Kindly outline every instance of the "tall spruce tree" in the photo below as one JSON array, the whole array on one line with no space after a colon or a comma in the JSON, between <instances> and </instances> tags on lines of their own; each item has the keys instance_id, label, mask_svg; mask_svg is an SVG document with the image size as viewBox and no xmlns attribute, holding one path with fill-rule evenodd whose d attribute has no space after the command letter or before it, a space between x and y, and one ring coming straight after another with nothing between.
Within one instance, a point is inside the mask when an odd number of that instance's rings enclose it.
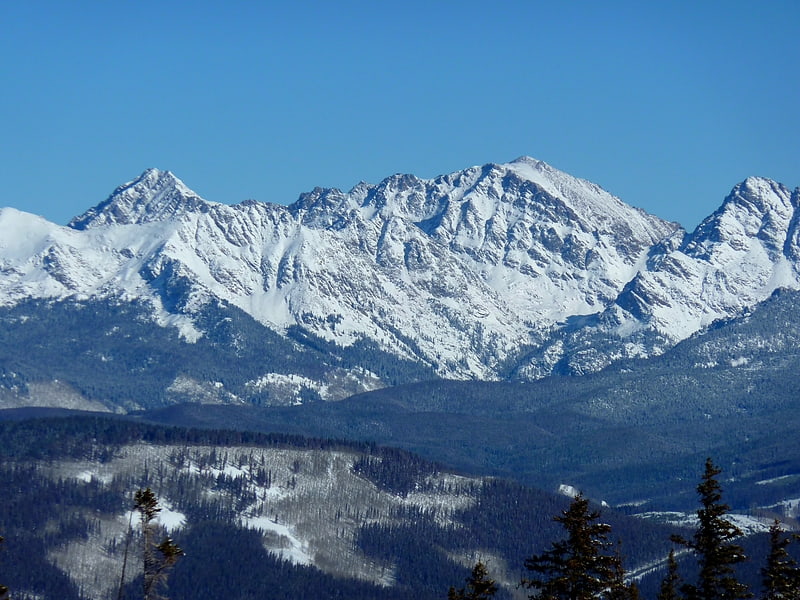
<instances>
[{"instance_id":1,"label":"tall spruce tree","mask_svg":"<svg viewBox=\"0 0 800 600\"><path fill-rule=\"evenodd\" d=\"M479 560L474 566L470 575L466 580L467 586L458 590L453 587L451 587L448 593L448 600L489 600L493 598L498 589L494 580L489 578L488 570L485 564Z\"/></svg>"},{"instance_id":2,"label":"tall spruce tree","mask_svg":"<svg viewBox=\"0 0 800 600\"><path fill-rule=\"evenodd\" d=\"M791 542L792 538L785 535L780 525L779 521L775 520L769 530L770 538L770 547L765 566L762 570L763 600L800 600L800 567L787 551L787 547Z\"/></svg>"},{"instance_id":3,"label":"tall spruce tree","mask_svg":"<svg viewBox=\"0 0 800 600\"><path fill-rule=\"evenodd\" d=\"M697 585L685 584L681 590L688 600L737 600L751 597L748 587L737 580L733 566L747 559L743 548L732 541L742 536L741 530L725 517L731 508L721 501L721 487L716 477L722 472L708 457L701 482L697 488L700 499L701 508L697 510L698 527L692 539L687 540L679 536L673 536L673 541L686 547L697 556L699 571Z\"/></svg>"},{"instance_id":4,"label":"tall spruce tree","mask_svg":"<svg viewBox=\"0 0 800 600\"><path fill-rule=\"evenodd\" d=\"M524 567L536 575L521 580L522 586L536 591L528 598L540 600L587 600L629 598L635 597L635 591L624 584L620 557L618 552L610 551L613 545L607 540L611 527L607 524L596 522L600 515L599 511L590 511L588 500L580 493L563 513L555 518L566 530L567 538L553 543L551 549L543 553L526 559Z\"/></svg>"},{"instance_id":5,"label":"tall spruce tree","mask_svg":"<svg viewBox=\"0 0 800 600\"><path fill-rule=\"evenodd\" d=\"M606 591L605 597L609 600L640 600L640 595L638 587L633 581L629 584L625 582L625 572L623 567L621 551L621 543L618 541L615 555L614 574L612 579Z\"/></svg>"},{"instance_id":6,"label":"tall spruce tree","mask_svg":"<svg viewBox=\"0 0 800 600\"><path fill-rule=\"evenodd\" d=\"M681 584L681 579L678 573L678 567L674 552L671 548L668 558L667 566L668 570L667 574L661 583L659 593L656 600L682 600L679 591Z\"/></svg>"}]
</instances>

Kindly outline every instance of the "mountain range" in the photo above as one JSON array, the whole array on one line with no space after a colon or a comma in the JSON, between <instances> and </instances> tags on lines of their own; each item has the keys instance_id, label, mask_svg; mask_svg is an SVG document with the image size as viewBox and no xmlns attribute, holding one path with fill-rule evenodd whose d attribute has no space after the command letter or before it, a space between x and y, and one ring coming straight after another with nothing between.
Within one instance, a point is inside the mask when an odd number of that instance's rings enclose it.
<instances>
[{"instance_id":1,"label":"mountain range","mask_svg":"<svg viewBox=\"0 0 800 600\"><path fill-rule=\"evenodd\" d=\"M164 502L165 525L189 551L171 581L175 598L196 597L197 581L259 595L280 579L287 597L318 597L433 598L463 578L476 556L490 557L505 597L511 597L521 561L555 534L552 518L576 489L598 502L625 542L630 567L654 590L670 534L694 507L698 468L709 455L724 465L726 500L754 533L775 517L795 528L800 517L800 454L794 441L800 422L796 378L800 363L800 192L764 178L747 178L692 232L627 205L595 185L525 156L505 165L490 164L427 180L401 174L345 191L317 188L288 206L247 201L231 206L205 201L169 172L149 169L64 227L11 208L0 209L0 482L9 506L0 519L8 550L0 558L11 588L42 598L102 598L116 590L132 491L152 485Z\"/></svg>"},{"instance_id":2,"label":"mountain range","mask_svg":"<svg viewBox=\"0 0 800 600\"><path fill-rule=\"evenodd\" d=\"M426 180L409 175L393 175L375 186L361 182L348 192L316 188L288 206L247 201L231 206L203 200L170 172L149 169L64 227L10 208L0 209L0 307L20 323L22 306L97 303L137 307L137 319L149 320L175 333L185 345L209 339L220 322L245 319L266 336L286 341L286 351L316 352L318 364L340 357L311 378L303 369L254 369L247 389L225 390L221 383L176 376L169 386L194 385L221 401L249 401L262 390L281 390L301 402L299 390L313 390L325 399L340 399L353 393L426 378L532 381L552 374L583 374L598 371L621 359L654 357L720 319L737 317L781 288L800 289L800 192L766 179L752 177L735 186L720 207L692 232L627 205L595 184L570 176L536 159L523 157L507 164L489 164ZM229 352L246 343L241 332L229 334ZM384 363L404 365L375 371L376 352ZM14 375L6 364L6 379Z\"/></svg>"}]
</instances>

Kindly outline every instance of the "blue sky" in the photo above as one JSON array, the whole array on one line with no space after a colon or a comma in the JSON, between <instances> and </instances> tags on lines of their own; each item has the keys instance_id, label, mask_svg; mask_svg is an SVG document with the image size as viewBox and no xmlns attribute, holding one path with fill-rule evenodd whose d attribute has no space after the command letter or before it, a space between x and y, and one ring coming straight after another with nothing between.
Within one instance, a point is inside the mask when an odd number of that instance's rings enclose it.
<instances>
[{"instance_id":1,"label":"blue sky","mask_svg":"<svg viewBox=\"0 0 800 600\"><path fill-rule=\"evenodd\" d=\"M0 108L3 118L0 164L0 206L13 206L62 223L104 199L115 188L151 166L171 170L205 199L231 203L249 199L287 204L315 186L349 189L359 181L376 182L398 171L429 177L488 162L506 162L525 154L597 183L627 202L692 229L718 206L733 185L750 175L768 176L793 187L800 185L800 3L793 1L609 2L461 1L419 2L256 2L44 1L0 2Z\"/></svg>"}]
</instances>

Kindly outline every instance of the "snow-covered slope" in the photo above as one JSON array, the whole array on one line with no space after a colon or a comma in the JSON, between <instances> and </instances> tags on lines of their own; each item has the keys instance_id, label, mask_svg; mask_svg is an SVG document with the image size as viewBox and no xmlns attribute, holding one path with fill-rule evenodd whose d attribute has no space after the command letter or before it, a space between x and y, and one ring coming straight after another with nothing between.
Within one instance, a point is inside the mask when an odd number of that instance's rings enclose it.
<instances>
[{"instance_id":1,"label":"snow-covered slope","mask_svg":"<svg viewBox=\"0 0 800 600\"><path fill-rule=\"evenodd\" d=\"M643 319L655 329L675 340L682 339L717 319L730 316L765 299L778 287L798 287L799 262L798 229L800 189L793 193L785 187L767 179L751 177L736 186L718 210L699 225L678 247L655 258L651 267L638 274L616 302L634 318Z\"/></svg>"},{"instance_id":2,"label":"snow-covered slope","mask_svg":"<svg viewBox=\"0 0 800 600\"><path fill-rule=\"evenodd\" d=\"M295 326L344 347L366 339L402 357L429 364L442 376L462 378L502 378L523 353L548 347L549 357L521 374L542 375L569 350L569 345L546 346L584 316L589 331L630 346L632 333L648 330L672 345L716 318L728 316L767 297L778 286L798 287L798 194L768 180L751 178L737 187L721 208L689 236L679 227L629 206L592 183L572 177L540 161L524 157L507 164L488 164L428 180L397 174L376 185L361 183L348 192L316 188L288 207L251 201L232 206L203 201L171 173L150 169L63 228L12 209L0 211L0 304L11 305L25 298L104 297L148 300L161 323L177 325L189 340L204 334L192 318L203 305L220 300L237 306L278 333Z\"/></svg>"},{"instance_id":3,"label":"snow-covered slope","mask_svg":"<svg viewBox=\"0 0 800 600\"><path fill-rule=\"evenodd\" d=\"M651 248L646 264L631 280L608 308L588 318L571 318L567 328L557 331L519 367L518 374L526 378L539 377L554 371L577 374L598 370L621 358L654 356L719 319L730 318L766 299L778 288L800 289L800 252L798 228L800 221L800 190L791 191L784 186L768 179L752 177L735 186L720 208L705 220L690 234L678 230Z\"/></svg>"}]
</instances>

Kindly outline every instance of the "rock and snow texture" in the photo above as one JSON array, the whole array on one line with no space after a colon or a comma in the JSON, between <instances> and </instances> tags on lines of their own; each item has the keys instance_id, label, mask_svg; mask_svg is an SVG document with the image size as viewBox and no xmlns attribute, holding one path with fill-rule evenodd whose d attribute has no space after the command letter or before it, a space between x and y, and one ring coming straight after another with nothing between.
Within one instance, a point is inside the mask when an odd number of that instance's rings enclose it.
<instances>
[{"instance_id":1,"label":"rock and snow texture","mask_svg":"<svg viewBox=\"0 0 800 600\"><path fill-rule=\"evenodd\" d=\"M783 287L796 288L800 285L800 231L800 189L792 192L785 187L767 179L751 177L736 186L720 208L703 222L675 248L655 254L648 268L636 276L617 300L616 305L626 310L625 319L643 322L673 341L680 341L717 319L729 317L766 299L775 289Z\"/></svg>"},{"instance_id":2,"label":"rock and snow texture","mask_svg":"<svg viewBox=\"0 0 800 600\"><path fill-rule=\"evenodd\" d=\"M189 340L203 334L193 326L192 314L206 303L223 299L279 332L294 324L343 346L365 338L398 355L432 365L441 376L491 379L502 375L521 352L541 345L571 317L606 313L606 335L625 343L631 332L651 330L674 344L714 320L765 299L777 286L798 287L799 227L798 194L768 180L752 178L737 186L720 209L688 236L679 226L630 207L592 183L574 177L526 156L507 164L475 167L429 180L397 174L376 185L361 183L348 192L316 188L288 207L251 201L232 206L203 201L171 173L151 169L63 228L10 208L0 211L0 304L13 304L25 298L101 297L142 298L151 302L159 322L179 326Z\"/></svg>"}]
</instances>

